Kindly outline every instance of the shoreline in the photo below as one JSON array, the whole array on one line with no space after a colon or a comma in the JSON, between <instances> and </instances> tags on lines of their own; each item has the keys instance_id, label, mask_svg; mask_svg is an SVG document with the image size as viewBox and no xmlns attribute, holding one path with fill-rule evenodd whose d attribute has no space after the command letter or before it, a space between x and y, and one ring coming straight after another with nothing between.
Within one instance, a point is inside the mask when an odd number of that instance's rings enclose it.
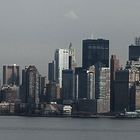
<instances>
[{"instance_id":1,"label":"shoreline","mask_svg":"<svg viewBox=\"0 0 140 140\"><path fill-rule=\"evenodd\" d=\"M91 119L100 119L104 118L113 119L123 119L121 120L126 119L140 119L140 117L135 117L123 116L119 117L121 116L117 117L119 116L104 115L93 115L89 116L83 115L45 115L31 114L25 114L27 115L23 114L18 115L20 114L0 114L0 116L16 116L21 117L19 116L24 117L40 117L45 118L43 117L50 118L48 117L53 118L51 117L60 118L76 118Z\"/></svg>"}]
</instances>

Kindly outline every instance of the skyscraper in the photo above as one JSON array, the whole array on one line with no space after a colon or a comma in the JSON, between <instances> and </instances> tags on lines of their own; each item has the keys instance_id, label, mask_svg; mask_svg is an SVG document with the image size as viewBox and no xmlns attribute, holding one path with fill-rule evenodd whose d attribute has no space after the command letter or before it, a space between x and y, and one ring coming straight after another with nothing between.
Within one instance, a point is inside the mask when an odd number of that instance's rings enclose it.
<instances>
[{"instance_id":1,"label":"skyscraper","mask_svg":"<svg viewBox=\"0 0 140 140\"><path fill-rule=\"evenodd\" d=\"M70 100L74 99L74 71L70 69L71 70L63 70L62 73L62 99L65 100Z\"/></svg>"},{"instance_id":2,"label":"skyscraper","mask_svg":"<svg viewBox=\"0 0 140 140\"><path fill-rule=\"evenodd\" d=\"M95 90L97 102L97 111L98 113L102 113L109 112L110 110L110 68L108 67L99 67L101 66L97 67L96 65L95 77L96 75L95 80Z\"/></svg>"},{"instance_id":3,"label":"skyscraper","mask_svg":"<svg viewBox=\"0 0 140 140\"><path fill-rule=\"evenodd\" d=\"M77 68L76 67L75 74L75 98L78 99L85 99L83 98L90 100L88 99L93 100L95 99L95 68L94 66L90 66L92 67L88 67L90 68L86 70L87 69Z\"/></svg>"},{"instance_id":4,"label":"skyscraper","mask_svg":"<svg viewBox=\"0 0 140 140\"><path fill-rule=\"evenodd\" d=\"M70 69L74 70L77 64L76 63L75 49L73 48L72 47L72 43L70 43L69 48L69 69Z\"/></svg>"},{"instance_id":5,"label":"skyscraper","mask_svg":"<svg viewBox=\"0 0 140 140\"><path fill-rule=\"evenodd\" d=\"M88 40L83 40L83 55L82 62L83 68L88 68L88 67L96 64L100 62L105 67L109 67L109 40L99 39L95 40L91 39L86 39Z\"/></svg>"},{"instance_id":6,"label":"skyscraper","mask_svg":"<svg viewBox=\"0 0 140 140\"><path fill-rule=\"evenodd\" d=\"M114 103L115 112L121 112L125 110L129 111L133 111L135 110L131 110L131 104L133 99L135 95L134 91L132 94L132 89L135 84L135 82L140 80L140 75L139 77L140 73L139 70L135 68L130 68L128 69L120 70L116 71L115 86L115 92L114 96L115 102L114 101L115 105Z\"/></svg>"},{"instance_id":7,"label":"skyscraper","mask_svg":"<svg viewBox=\"0 0 140 140\"><path fill-rule=\"evenodd\" d=\"M56 67L56 81L60 86L61 89L62 85L62 70L69 69L69 49L57 49L55 53L55 57Z\"/></svg>"},{"instance_id":8,"label":"skyscraper","mask_svg":"<svg viewBox=\"0 0 140 140\"><path fill-rule=\"evenodd\" d=\"M114 112L114 106L115 102L114 95L114 90L115 76L115 72L120 68L119 63L119 61L116 57L116 55L111 55L110 64L110 108L111 112Z\"/></svg>"},{"instance_id":9,"label":"skyscraper","mask_svg":"<svg viewBox=\"0 0 140 140\"><path fill-rule=\"evenodd\" d=\"M39 73L35 66L34 65L30 65L28 68L27 66L23 72L23 79L24 77L23 81L22 85L23 84L24 93L23 93L25 97L24 98L25 102L27 102L31 104L35 104L38 105L39 101Z\"/></svg>"},{"instance_id":10,"label":"skyscraper","mask_svg":"<svg viewBox=\"0 0 140 140\"><path fill-rule=\"evenodd\" d=\"M106 98L110 98L110 68L106 67L98 67L100 68L96 68L96 72L95 70L96 74L95 82L96 86L96 99L101 99L102 97L102 99Z\"/></svg>"},{"instance_id":11,"label":"skyscraper","mask_svg":"<svg viewBox=\"0 0 140 140\"><path fill-rule=\"evenodd\" d=\"M20 84L20 77L19 66L15 64L13 65L7 65L9 66L4 65L3 68L3 85L15 85L19 86Z\"/></svg>"},{"instance_id":12,"label":"skyscraper","mask_svg":"<svg viewBox=\"0 0 140 140\"><path fill-rule=\"evenodd\" d=\"M56 80L56 68L55 61L52 61L52 63L49 63L48 66L48 79L50 83L57 81Z\"/></svg>"},{"instance_id":13,"label":"skyscraper","mask_svg":"<svg viewBox=\"0 0 140 140\"><path fill-rule=\"evenodd\" d=\"M136 37L135 40L135 45L130 45L129 48L129 61L134 60L134 61L138 61L140 58L140 37Z\"/></svg>"},{"instance_id":14,"label":"skyscraper","mask_svg":"<svg viewBox=\"0 0 140 140\"><path fill-rule=\"evenodd\" d=\"M132 45L130 45L129 48L129 58L130 62L131 60L138 61L140 58L140 46Z\"/></svg>"}]
</instances>

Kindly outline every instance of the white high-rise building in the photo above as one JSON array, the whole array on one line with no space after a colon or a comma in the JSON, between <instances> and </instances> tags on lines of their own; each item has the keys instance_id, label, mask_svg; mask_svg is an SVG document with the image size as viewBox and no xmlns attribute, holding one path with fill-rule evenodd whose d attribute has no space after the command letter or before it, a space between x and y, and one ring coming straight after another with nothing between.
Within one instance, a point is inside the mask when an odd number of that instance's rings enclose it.
<instances>
[{"instance_id":1,"label":"white high-rise building","mask_svg":"<svg viewBox=\"0 0 140 140\"><path fill-rule=\"evenodd\" d=\"M136 37L135 40L135 44L136 46L140 46L140 37Z\"/></svg>"},{"instance_id":2,"label":"white high-rise building","mask_svg":"<svg viewBox=\"0 0 140 140\"><path fill-rule=\"evenodd\" d=\"M60 89L62 86L62 70L70 69L69 68L69 49L57 49L55 53L55 57L56 67L56 82L60 85Z\"/></svg>"}]
</instances>

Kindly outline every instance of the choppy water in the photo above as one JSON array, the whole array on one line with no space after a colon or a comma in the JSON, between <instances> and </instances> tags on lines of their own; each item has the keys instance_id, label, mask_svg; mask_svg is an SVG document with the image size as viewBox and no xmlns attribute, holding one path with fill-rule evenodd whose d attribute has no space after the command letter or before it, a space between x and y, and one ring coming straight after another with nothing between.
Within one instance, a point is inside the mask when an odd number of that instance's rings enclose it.
<instances>
[{"instance_id":1,"label":"choppy water","mask_svg":"<svg viewBox=\"0 0 140 140\"><path fill-rule=\"evenodd\" d=\"M0 140L42 140L40 139L47 140L99 140L139 140L140 138L140 119L132 120L126 120L104 119L93 119L61 118L55 118L27 117L26 117L4 116L0 116Z\"/></svg>"}]
</instances>

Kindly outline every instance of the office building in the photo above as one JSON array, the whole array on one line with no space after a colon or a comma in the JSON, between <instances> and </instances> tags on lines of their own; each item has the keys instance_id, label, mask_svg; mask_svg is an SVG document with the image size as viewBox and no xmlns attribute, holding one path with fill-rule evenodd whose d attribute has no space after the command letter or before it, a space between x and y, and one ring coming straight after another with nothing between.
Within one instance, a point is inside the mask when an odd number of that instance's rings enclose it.
<instances>
[{"instance_id":1,"label":"office building","mask_svg":"<svg viewBox=\"0 0 140 140\"><path fill-rule=\"evenodd\" d=\"M47 101L49 102L53 101L57 101L61 99L61 92L60 85L55 82L51 82L53 83L48 83L46 86L46 93Z\"/></svg>"},{"instance_id":2,"label":"office building","mask_svg":"<svg viewBox=\"0 0 140 140\"><path fill-rule=\"evenodd\" d=\"M132 111L131 106L132 100L134 97L132 95L132 89L135 83L135 82L140 80L140 73L138 69L134 68L130 68L128 69L123 69L116 71L115 78L115 97L114 95L115 99L115 108L114 106L115 110L113 111L117 112L121 112L125 110L130 111Z\"/></svg>"},{"instance_id":3,"label":"office building","mask_svg":"<svg viewBox=\"0 0 140 140\"><path fill-rule=\"evenodd\" d=\"M53 82L57 81L56 80L56 68L55 61L52 61L52 63L49 63L48 66L48 79L50 83Z\"/></svg>"},{"instance_id":4,"label":"office building","mask_svg":"<svg viewBox=\"0 0 140 140\"><path fill-rule=\"evenodd\" d=\"M88 67L90 68L86 70L87 69L80 68L80 67L75 69L75 98L78 99L89 99L94 100L95 98L95 68L94 66L90 66L92 67Z\"/></svg>"},{"instance_id":5,"label":"office building","mask_svg":"<svg viewBox=\"0 0 140 140\"><path fill-rule=\"evenodd\" d=\"M134 61L139 61L140 57L140 37L136 37L135 39L135 43L133 46L133 44L129 46L129 61L133 60Z\"/></svg>"},{"instance_id":6,"label":"office building","mask_svg":"<svg viewBox=\"0 0 140 140\"><path fill-rule=\"evenodd\" d=\"M135 44L136 46L140 46L140 37L136 37L135 40Z\"/></svg>"},{"instance_id":7,"label":"office building","mask_svg":"<svg viewBox=\"0 0 140 140\"><path fill-rule=\"evenodd\" d=\"M110 98L110 68L106 67L96 67L96 74L95 83L96 95L96 99L106 98Z\"/></svg>"},{"instance_id":8,"label":"office building","mask_svg":"<svg viewBox=\"0 0 140 140\"><path fill-rule=\"evenodd\" d=\"M130 45L129 48L129 58L130 62L131 60L138 61L140 58L140 46Z\"/></svg>"},{"instance_id":9,"label":"office building","mask_svg":"<svg viewBox=\"0 0 140 140\"><path fill-rule=\"evenodd\" d=\"M69 69L75 70L76 64L77 66L76 61L75 50L76 49L72 48L72 43L70 43L69 48Z\"/></svg>"},{"instance_id":10,"label":"office building","mask_svg":"<svg viewBox=\"0 0 140 140\"><path fill-rule=\"evenodd\" d=\"M3 85L14 85L19 86L20 84L20 75L19 66L15 64L13 65L7 65L9 66L4 65L3 68Z\"/></svg>"},{"instance_id":11,"label":"office building","mask_svg":"<svg viewBox=\"0 0 140 140\"><path fill-rule=\"evenodd\" d=\"M71 70L63 70L62 73L62 99L65 100L70 100L74 99L74 87L75 83L74 79L75 81L74 75L74 71L70 69Z\"/></svg>"},{"instance_id":12,"label":"office building","mask_svg":"<svg viewBox=\"0 0 140 140\"><path fill-rule=\"evenodd\" d=\"M39 73L35 66L33 65L29 65L31 66L25 67L25 70L23 70L22 77L23 77L22 82L23 82L22 84L23 88L22 86L23 89L22 94L24 95L20 95L24 98L23 99L26 103L38 105L39 103Z\"/></svg>"},{"instance_id":13,"label":"office building","mask_svg":"<svg viewBox=\"0 0 140 140\"><path fill-rule=\"evenodd\" d=\"M46 90L46 77L44 76L39 75L39 100L40 102L44 102L46 100L43 98L47 97L45 96Z\"/></svg>"},{"instance_id":14,"label":"office building","mask_svg":"<svg viewBox=\"0 0 140 140\"><path fill-rule=\"evenodd\" d=\"M61 89L62 87L62 70L69 69L69 49L57 49L55 53L55 57L56 69L55 68L56 72L56 81L60 86Z\"/></svg>"},{"instance_id":15,"label":"office building","mask_svg":"<svg viewBox=\"0 0 140 140\"><path fill-rule=\"evenodd\" d=\"M82 61L83 68L87 68L98 63L103 63L101 64L105 67L109 67L109 40L99 39L95 40L91 39L86 39L88 40L83 40L83 46Z\"/></svg>"},{"instance_id":16,"label":"office building","mask_svg":"<svg viewBox=\"0 0 140 140\"><path fill-rule=\"evenodd\" d=\"M110 64L110 111L113 112L114 112L114 101L115 103L114 94L114 89L115 77L115 73L118 69L119 71L120 66L119 65L119 61L116 57L116 55L111 55Z\"/></svg>"},{"instance_id":17,"label":"office building","mask_svg":"<svg viewBox=\"0 0 140 140\"><path fill-rule=\"evenodd\" d=\"M96 96L95 96L97 100L97 113L105 113L110 111L110 68L106 67L104 67L96 66L95 77L95 90Z\"/></svg>"},{"instance_id":18,"label":"office building","mask_svg":"<svg viewBox=\"0 0 140 140\"><path fill-rule=\"evenodd\" d=\"M138 81L136 82L135 82L134 86L132 86L130 94L131 92L131 94L130 98L131 96L131 100L130 105L131 103L130 107L131 111L137 111L135 110L139 111L140 109L140 82Z\"/></svg>"},{"instance_id":19,"label":"office building","mask_svg":"<svg viewBox=\"0 0 140 140\"><path fill-rule=\"evenodd\" d=\"M13 103L17 103L15 102L19 100L19 87L18 87L15 85L11 86L7 85L3 86L2 85L1 92L1 100L2 102Z\"/></svg>"}]
</instances>

